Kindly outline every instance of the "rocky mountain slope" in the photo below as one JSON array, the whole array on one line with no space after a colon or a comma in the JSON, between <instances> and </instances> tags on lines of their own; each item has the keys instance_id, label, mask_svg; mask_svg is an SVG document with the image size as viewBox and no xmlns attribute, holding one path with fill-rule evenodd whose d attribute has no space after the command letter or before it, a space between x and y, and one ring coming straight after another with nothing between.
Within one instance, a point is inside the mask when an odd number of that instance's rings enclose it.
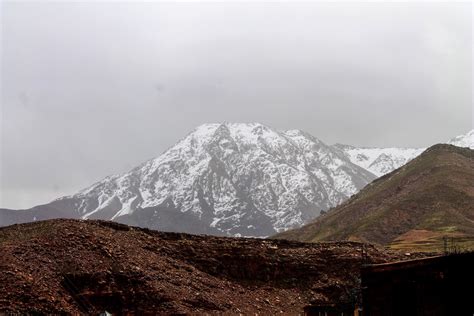
<instances>
[{"instance_id":1,"label":"rocky mountain slope","mask_svg":"<svg viewBox=\"0 0 474 316\"><path fill-rule=\"evenodd\" d=\"M363 168L379 177L388 173L404 165L422 153L427 148L405 148L389 147L385 148L367 147L356 147L348 145L336 144L333 146L341 150L351 162ZM453 138L446 143L461 147L466 147L474 149L474 129L464 134Z\"/></svg>"},{"instance_id":2,"label":"rocky mountain slope","mask_svg":"<svg viewBox=\"0 0 474 316\"><path fill-rule=\"evenodd\" d=\"M361 256L362 244L353 242L323 243L312 244L272 240L200 236L172 233L164 233L122 225L113 222L70 220L49 220L0 228L0 314L98 314L105 311L116 314L249 314L273 315L277 314L294 315L302 313L303 307L311 302L326 303L342 303L353 300L359 285L358 280L361 263L379 263L407 257L399 254L385 251L368 245L364 246L366 257Z\"/></svg>"},{"instance_id":3,"label":"rocky mountain slope","mask_svg":"<svg viewBox=\"0 0 474 316\"><path fill-rule=\"evenodd\" d=\"M436 145L429 148L419 156L404 166L374 181L360 192L338 207L305 226L279 234L277 237L302 241L341 240L356 240L376 243L400 249L439 250L443 249L443 237L453 238L457 247L474 249L474 150L448 145Z\"/></svg>"},{"instance_id":4,"label":"rocky mountain slope","mask_svg":"<svg viewBox=\"0 0 474 316\"><path fill-rule=\"evenodd\" d=\"M20 212L6 210L0 211L0 224L6 225L14 223L58 217L93 219L104 219L167 231L240 236L268 236L294 227L298 227L319 215L321 211L337 205L358 191L375 178L373 174L354 164L338 149L327 145L313 136L298 130L276 131L260 124L224 124L203 124L160 156L145 163L124 174L111 176L74 195L61 198L51 203Z\"/></svg>"}]
</instances>

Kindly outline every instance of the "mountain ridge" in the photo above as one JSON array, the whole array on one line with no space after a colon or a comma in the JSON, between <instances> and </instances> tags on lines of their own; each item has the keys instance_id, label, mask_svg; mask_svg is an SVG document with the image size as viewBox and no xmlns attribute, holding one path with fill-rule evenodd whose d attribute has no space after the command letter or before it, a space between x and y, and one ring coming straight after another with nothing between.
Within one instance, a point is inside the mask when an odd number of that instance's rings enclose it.
<instances>
[{"instance_id":1,"label":"mountain ridge","mask_svg":"<svg viewBox=\"0 0 474 316\"><path fill-rule=\"evenodd\" d=\"M380 162L379 169L386 173L412 159L420 149L411 149L410 155L400 158L400 148L377 149L380 155L372 155L370 164L359 163L347 150L370 150L346 145L328 145L306 132L299 130L278 131L260 123L208 123L197 127L160 155L144 162L127 172L108 176L75 194L58 198L49 203L18 211L0 208L0 225L4 225L60 217L71 218L115 220L122 223L162 230L214 235L266 237L291 228L299 227L317 217L320 213L338 205L376 178L372 166L374 161ZM473 144L472 132L453 138L451 142ZM392 156L387 155L387 150L393 152Z\"/></svg>"},{"instance_id":2,"label":"mountain ridge","mask_svg":"<svg viewBox=\"0 0 474 316\"><path fill-rule=\"evenodd\" d=\"M107 177L74 195L63 197L50 203L55 210L62 207L72 210L69 216L87 219L109 219L130 224L171 231L241 236L267 236L286 229L299 226L317 216L320 212L338 204L370 182L375 176L361 167L353 164L338 150L327 145L315 137L299 130L276 131L264 125L255 123L248 124L224 123L201 125L158 157L145 162L128 172Z\"/></svg>"}]
</instances>

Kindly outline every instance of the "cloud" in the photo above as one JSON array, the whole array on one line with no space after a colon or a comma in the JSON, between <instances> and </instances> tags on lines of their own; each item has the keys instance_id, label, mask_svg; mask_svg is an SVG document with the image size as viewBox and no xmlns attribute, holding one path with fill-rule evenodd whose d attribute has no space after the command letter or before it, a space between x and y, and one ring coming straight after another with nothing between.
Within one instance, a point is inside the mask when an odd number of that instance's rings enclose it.
<instances>
[{"instance_id":1,"label":"cloud","mask_svg":"<svg viewBox=\"0 0 474 316\"><path fill-rule=\"evenodd\" d=\"M109 174L123 172L143 161L158 155L199 124L207 122L238 121L258 121L279 129L303 129L329 143L339 142L367 146L426 146L472 129L472 7L470 3L319 3L291 2L234 3L212 2L207 3L27 2L7 2L2 5L2 194L1 207L28 207L76 191Z\"/></svg>"}]
</instances>

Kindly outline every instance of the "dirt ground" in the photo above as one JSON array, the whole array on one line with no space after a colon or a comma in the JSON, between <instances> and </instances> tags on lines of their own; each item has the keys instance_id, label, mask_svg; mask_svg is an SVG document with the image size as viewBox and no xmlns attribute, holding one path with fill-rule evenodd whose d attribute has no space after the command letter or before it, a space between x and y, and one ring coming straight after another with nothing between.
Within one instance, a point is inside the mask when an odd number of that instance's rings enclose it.
<instances>
[{"instance_id":1,"label":"dirt ground","mask_svg":"<svg viewBox=\"0 0 474 316\"><path fill-rule=\"evenodd\" d=\"M347 302L354 300L359 284L359 269L363 263L378 263L403 259L405 255L354 242L304 243L290 241L243 238L229 238L157 232L104 221L51 220L0 228L0 313L92 314L107 311L114 314L228 314L262 315L277 314L302 314L303 307L313 302ZM366 255L362 255L362 246Z\"/></svg>"}]
</instances>

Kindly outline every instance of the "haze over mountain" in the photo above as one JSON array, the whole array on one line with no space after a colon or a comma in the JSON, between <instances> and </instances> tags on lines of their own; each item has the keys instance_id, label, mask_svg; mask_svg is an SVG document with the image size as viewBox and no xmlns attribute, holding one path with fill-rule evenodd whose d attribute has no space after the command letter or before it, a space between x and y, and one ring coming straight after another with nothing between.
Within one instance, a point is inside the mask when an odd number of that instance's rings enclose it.
<instances>
[{"instance_id":1,"label":"haze over mountain","mask_svg":"<svg viewBox=\"0 0 474 316\"><path fill-rule=\"evenodd\" d=\"M417 1L409 5L403 2L325 1L213 1L209 2L195 1L122 1L120 5L113 1L2 1L2 38L1 131L0 208L25 209L34 205L45 204L61 196L72 195L111 174L124 173L146 160L156 157L197 126L204 123L228 121L264 123L280 130L301 129L329 144L338 143L361 146L392 147L426 147L472 129L472 6L470 2L450 2Z\"/></svg>"},{"instance_id":2,"label":"haze over mountain","mask_svg":"<svg viewBox=\"0 0 474 316\"><path fill-rule=\"evenodd\" d=\"M20 211L0 209L0 225L6 225L52 218L104 219L161 230L218 235L264 237L306 224L325 211L342 203L381 174L388 172L410 160L424 149L384 148L357 148L344 145L329 146L320 140L300 130L277 131L258 123L202 124L165 153L138 166L127 173L110 176L73 195L60 198L47 204ZM473 144L472 131L463 136L456 137L453 141L462 144Z\"/></svg>"},{"instance_id":3,"label":"haze over mountain","mask_svg":"<svg viewBox=\"0 0 474 316\"><path fill-rule=\"evenodd\" d=\"M474 150L441 144L430 147L419 156L404 166L376 180L367 186L360 192L338 207L305 226L279 234L277 238L292 239L302 241L343 240L355 240L376 243L400 249L415 250L443 250L443 237L454 238L457 246L470 248L474 247Z\"/></svg>"}]
</instances>

